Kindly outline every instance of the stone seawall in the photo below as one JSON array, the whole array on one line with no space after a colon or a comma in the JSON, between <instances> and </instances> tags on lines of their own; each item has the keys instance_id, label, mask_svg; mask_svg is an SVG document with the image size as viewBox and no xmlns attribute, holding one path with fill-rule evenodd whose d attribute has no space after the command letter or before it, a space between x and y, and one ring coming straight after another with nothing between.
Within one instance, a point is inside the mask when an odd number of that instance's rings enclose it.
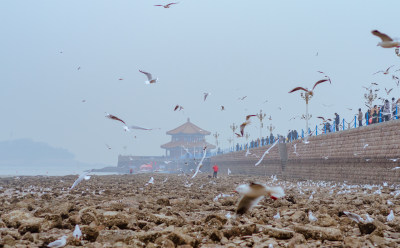
<instances>
[{"instance_id":1,"label":"stone seawall","mask_svg":"<svg viewBox=\"0 0 400 248\"><path fill-rule=\"evenodd\" d=\"M342 181L347 181L353 183L400 183L400 170L391 170L395 167L400 166L400 159L396 161L390 160L400 158L400 119L348 130L311 137L310 136L308 145L299 140L289 143L279 144L272 148L259 166L254 165L270 146L261 147L250 150L251 154L245 157L246 151L242 151L211 157L211 163L217 163L220 168L220 173L226 174L228 168L235 174L264 175L268 176L275 175L281 178L292 179Z\"/></svg>"}]
</instances>

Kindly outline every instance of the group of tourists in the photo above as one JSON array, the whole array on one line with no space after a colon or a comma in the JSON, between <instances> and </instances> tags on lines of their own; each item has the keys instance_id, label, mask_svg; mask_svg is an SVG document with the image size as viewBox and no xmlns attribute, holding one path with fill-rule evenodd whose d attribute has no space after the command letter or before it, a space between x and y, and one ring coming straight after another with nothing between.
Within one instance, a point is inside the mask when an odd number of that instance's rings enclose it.
<instances>
[{"instance_id":1,"label":"group of tourists","mask_svg":"<svg viewBox=\"0 0 400 248\"><path fill-rule=\"evenodd\" d=\"M400 99L396 101L393 97L391 103L387 99L385 100L383 105L378 107L379 106L375 105L371 108L367 110L365 114L362 113L361 108L359 108L358 116L357 117L359 126L363 126L363 120L367 121L366 122L366 125L371 124L387 121L398 118L398 108L400 101Z\"/></svg>"}]
</instances>

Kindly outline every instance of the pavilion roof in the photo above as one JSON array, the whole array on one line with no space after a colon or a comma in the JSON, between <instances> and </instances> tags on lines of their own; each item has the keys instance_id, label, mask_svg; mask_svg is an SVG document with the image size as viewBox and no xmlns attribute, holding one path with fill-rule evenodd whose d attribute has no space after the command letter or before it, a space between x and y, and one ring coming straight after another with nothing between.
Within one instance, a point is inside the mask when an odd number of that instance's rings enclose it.
<instances>
[{"instance_id":1,"label":"pavilion roof","mask_svg":"<svg viewBox=\"0 0 400 248\"><path fill-rule=\"evenodd\" d=\"M207 146L207 149L213 149L217 148L213 145L207 142L203 141L190 142L184 141L172 141L165 144L161 145L161 148L168 149L169 149L177 147L188 148L199 147L204 148L202 147Z\"/></svg>"},{"instance_id":2,"label":"pavilion roof","mask_svg":"<svg viewBox=\"0 0 400 248\"><path fill-rule=\"evenodd\" d=\"M211 132L204 130L192 123L191 123L189 118L188 118L186 123L185 123L178 127L167 132L168 135L183 134L193 134L210 135L211 133Z\"/></svg>"}]
</instances>

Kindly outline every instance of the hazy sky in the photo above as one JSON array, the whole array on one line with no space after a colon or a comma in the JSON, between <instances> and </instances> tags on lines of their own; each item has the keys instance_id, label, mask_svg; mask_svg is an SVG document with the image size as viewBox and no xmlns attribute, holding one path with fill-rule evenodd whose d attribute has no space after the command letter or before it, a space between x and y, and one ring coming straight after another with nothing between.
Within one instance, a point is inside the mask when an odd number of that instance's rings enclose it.
<instances>
[{"instance_id":1,"label":"hazy sky","mask_svg":"<svg viewBox=\"0 0 400 248\"><path fill-rule=\"evenodd\" d=\"M265 126L271 123L276 127L275 133L286 134L289 129L302 129L305 125L304 120L289 120L292 116L304 114L305 106L298 93L287 94L295 86L312 87L313 83L322 78L317 69L325 72L332 78L332 84L320 84L310 105L311 127L319 123L317 116L333 117L334 111L347 119L353 118L357 108L362 106L365 111L362 85L378 82L381 87L380 95L385 96L384 88L395 88L390 96L400 97L400 92L390 75L372 74L393 65L395 70L400 68L400 58L395 55L394 50L377 47L379 39L370 33L374 28L393 37L400 36L398 12L400 8L400 1L270 1L184 0L168 9L152 5L169 2L150 0L123 0L103 1L99 0L37 1L3 0L0 5L0 55L0 106L2 114L0 140L28 138L66 149L75 154L77 161L116 165L118 154L147 155L164 155L165 151L159 147L171 139L164 133L184 123L188 117L197 125L213 133L218 132L223 146L228 146L227 139L233 135L229 127L233 122L239 124L244 121L245 115L258 113L260 109L272 117L272 121L266 121ZM118 116L130 124L146 127L158 127L162 130L124 132L121 123L104 118L105 112ZM145 76L137 71L140 69L150 72L159 79L159 84L145 85ZM255 118L247 130L254 139L259 135L259 121ZM173 112L175 104L183 105L185 111ZM207 101L203 103L203 92L212 92ZM220 112L220 105L225 105L226 111ZM214 137L208 136L208 141L214 144ZM236 99L247 95L243 102ZM113 148L109 151L106 144ZM263 134L270 134L264 129Z\"/></svg>"}]
</instances>

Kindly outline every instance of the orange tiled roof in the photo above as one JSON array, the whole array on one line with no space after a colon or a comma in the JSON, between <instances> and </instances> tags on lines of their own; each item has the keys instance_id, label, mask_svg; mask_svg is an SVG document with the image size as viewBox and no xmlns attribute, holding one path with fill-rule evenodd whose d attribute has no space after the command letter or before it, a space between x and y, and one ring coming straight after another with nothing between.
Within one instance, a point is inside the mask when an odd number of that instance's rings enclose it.
<instances>
[{"instance_id":1,"label":"orange tiled roof","mask_svg":"<svg viewBox=\"0 0 400 248\"><path fill-rule=\"evenodd\" d=\"M195 134L210 135L211 133L211 132L204 130L195 125L196 124L191 123L189 117L187 121L187 122L180 126L174 129L167 132L167 134L171 135L178 134Z\"/></svg>"},{"instance_id":2,"label":"orange tiled roof","mask_svg":"<svg viewBox=\"0 0 400 248\"><path fill-rule=\"evenodd\" d=\"M168 149L178 147L192 148L195 147L204 147L206 144L207 148L208 149L213 149L217 148L213 145L207 142L203 141L190 142L184 141L172 141L165 144L161 145L161 148Z\"/></svg>"}]
</instances>

